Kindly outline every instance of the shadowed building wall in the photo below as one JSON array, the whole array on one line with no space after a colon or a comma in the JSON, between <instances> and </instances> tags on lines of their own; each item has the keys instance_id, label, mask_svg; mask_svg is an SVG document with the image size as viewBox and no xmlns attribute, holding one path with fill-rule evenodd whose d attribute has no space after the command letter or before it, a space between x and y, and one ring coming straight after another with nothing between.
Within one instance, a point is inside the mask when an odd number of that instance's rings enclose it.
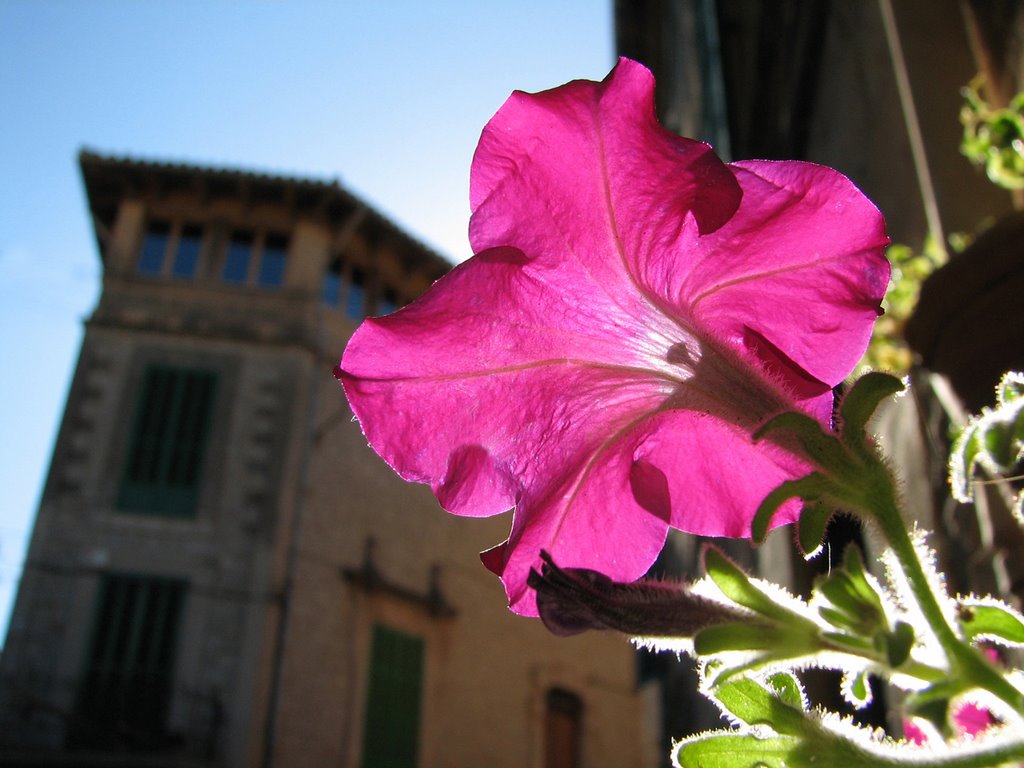
<instances>
[{"instance_id":1,"label":"shadowed building wall","mask_svg":"<svg viewBox=\"0 0 1024 768\"><path fill-rule=\"evenodd\" d=\"M368 448L331 373L346 339L365 315L392 312L424 291L450 264L334 183L83 154L79 157L103 267L103 292L89 319L37 518L4 653L0 683L0 763L91 766L128 755L132 765L274 766L642 766L650 754L632 648L621 638L594 634L567 641L550 637L539 623L509 615L500 583L479 563L477 552L503 540L509 520L461 520L441 512L429 491L402 483Z\"/></svg>"}]
</instances>

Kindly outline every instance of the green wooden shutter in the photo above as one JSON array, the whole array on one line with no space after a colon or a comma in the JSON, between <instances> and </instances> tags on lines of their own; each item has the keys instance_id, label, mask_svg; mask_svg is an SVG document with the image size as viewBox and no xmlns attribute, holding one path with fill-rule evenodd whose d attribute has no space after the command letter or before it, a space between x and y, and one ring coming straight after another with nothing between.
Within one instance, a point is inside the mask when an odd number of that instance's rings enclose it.
<instances>
[{"instance_id":1,"label":"green wooden shutter","mask_svg":"<svg viewBox=\"0 0 1024 768\"><path fill-rule=\"evenodd\" d=\"M212 414L217 375L213 372L179 369L163 366L151 366L145 372L137 403L133 430L117 505L124 510L186 517L194 515L199 495L202 464Z\"/></svg>"},{"instance_id":2,"label":"green wooden shutter","mask_svg":"<svg viewBox=\"0 0 1024 768\"><path fill-rule=\"evenodd\" d=\"M417 764L421 708L424 643L421 639L381 625L376 625L373 630L372 646L363 747L363 768L414 768Z\"/></svg>"},{"instance_id":3,"label":"green wooden shutter","mask_svg":"<svg viewBox=\"0 0 1024 768\"><path fill-rule=\"evenodd\" d=\"M68 740L73 747L107 748L118 745L144 749L162 747L167 737L167 718L173 687L173 670L180 624L187 588L186 582L175 579L126 575L106 574L102 577L93 621L94 627L78 689L76 715Z\"/></svg>"}]
</instances>

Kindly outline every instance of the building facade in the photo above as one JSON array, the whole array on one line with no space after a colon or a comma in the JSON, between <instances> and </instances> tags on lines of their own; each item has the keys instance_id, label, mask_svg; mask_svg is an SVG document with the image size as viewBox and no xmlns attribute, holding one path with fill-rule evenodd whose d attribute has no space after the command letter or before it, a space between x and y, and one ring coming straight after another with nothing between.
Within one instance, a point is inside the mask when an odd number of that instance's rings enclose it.
<instances>
[{"instance_id":1,"label":"building facade","mask_svg":"<svg viewBox=\"0 0 1024 768\"><path fill-rule=\"evenodd\" d=\"M346 339L365 315L391 312L423 292L450 265L337 184L81 153L80 162L103 268L103 290L86 330L38 514L0 668L0 762L11 765L394 766L531 766L555 768L646 765L657 759L636 680L634 651L622 638L593 633L564 641L505 610L503 589L475 556L507 534L508 520L458 520L442 512L427 489L405 485L369 450L331 373Z\"/></svg>"}]
</instances>

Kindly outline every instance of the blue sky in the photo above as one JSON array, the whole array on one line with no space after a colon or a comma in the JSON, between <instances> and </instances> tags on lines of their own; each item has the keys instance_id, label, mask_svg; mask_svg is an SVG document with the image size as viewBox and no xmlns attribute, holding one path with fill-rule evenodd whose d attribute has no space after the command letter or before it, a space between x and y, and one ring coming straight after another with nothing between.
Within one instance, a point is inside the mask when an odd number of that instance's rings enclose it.
<instances>
[{"instance_id":1,"label":"blue sky","mask_svg":"<svg viewBox=\"0 0 1024 768\"><path fill-rule=\"evenodd\" d=\"M326 0L174 2L0 0L0 103L2 110L0 197L0 427L6 435L0 446L0 629L3 638L33 518L81 338L82 325L99 295L100 268L75 157L80 148L147 159L199 163L339 181L454 261L468 257L468 167L482 126L513 89L541 90L578 77L601 79L614 62L611 0L432 0Z\"/></svg>"}]
</instances>

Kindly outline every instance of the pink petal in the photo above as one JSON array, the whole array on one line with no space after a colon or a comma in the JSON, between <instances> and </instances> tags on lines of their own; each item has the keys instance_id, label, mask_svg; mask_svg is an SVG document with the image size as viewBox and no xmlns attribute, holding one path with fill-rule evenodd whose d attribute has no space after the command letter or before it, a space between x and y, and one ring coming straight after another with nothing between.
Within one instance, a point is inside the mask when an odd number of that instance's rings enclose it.
<instances>
[{"instance_id":1,"label":"pink petal","mask_svg":"<svg viewBox=\"0 0 1024 768\"><path fill-rule=\"evenodd\" d=\"M431 484L445 508L463 515L491 515L512 507L525 489L571 470L595 447L636 415L658 408L676 385L646 366L642 341L657 317L626 317L598 289L569 291L556 271L538 269L512 249L497 249L479 255L451 272L420 300L394 314L364 322L349 341L339 370L349 401L371 445L404 479Z\"/></svg>"},{"instance_id":2,"label":"pink petal","mask_svg":"<svg viewBox=\"0 0 1024 768\"><path fill-rule=\"evenodd\" d=\"M642 427L635 427L601 447L571 476L566 476L560 484L535 489L521 501L514 514L513 528L508 541L482 554L484 564L501 577L509 597L510 609L519 614L537 616L535 593L525 585L530 568L540 568L539 552L543 549L568 567L592 567L598 564L601 572L615 580L632 581L644 575L663 547L668 527L668 520L638 503L632 478L633 448L643 431Z\"/></svg>"},{"instance_id":3,"label":"pink petal","mask_svg":"<svg viewBox=\"0 0 1024 768\"><path fill-rule=\"evenodd\" d=\"M989 710L971 702L966 702L960 706L953 715L953 722L958 732L972 736L977 736L993 725L996 721Z\"/></svg>"},{"instance_id":4,"label":"pink petal","mask_svg":"<svg viewBox=\"0 0 1024 768\"><path fill-rule=\"evenodd\" d=\"M696 222L695 230L711 231L723 224L738 206L740 190L731 172L705 144L673 135L658 124L654 113L654 81L648 69L624 58L603 82L578 81L540 94L514 93L484 129L474 160L471 179L471 244L478 251L497 246L512 246L545 263L556 264L569 282L598 284L627 313L632 313L649 288L636 285L637 263L671 245L670 239L689 219Z\"/></svg>"},{"instance_id":5,"label":"pink petal","mask_svg":"<svg viewBox=\"0 0 1024 768\"><path fill-rule=\"evenodd\" d=\"M482 555L485 564L504 581L513 611L535 616L534 594L524 586L529 569L538 565L538 552L544 548L564 567L592 567L599 562L601 572L616 581L631 581L645 574L663 545L668 523L681 530L709 536L749 537L752 517L760 502L780 482L806 472L808 468L780 450L752 444L748 434L705 414L686 411L666 411L641 419L594 453L576 474L565 478L561 485L545 488L543 497L525 496L517 508L510 540ZM798 502L784 504L772 525L793 522L800 511Z\"/></svg>"},{"instance_id":6,"label":"pink petal","mask_svg":"<svg viewBox=\"0 0 1024 768\"><path fill-rule=\"evenodd\" d=\"M880 213L849 180L833 170L806 163L761 161L732 164L744 192L740 208L726 225L692 245L689 268L680 271L679 298L709 330L736 346L746 346L750 329L771 342L807 374L833 387L843 380L863 354L889 278L889 266L882 252L888 241Z\"/></svg>"},{"instance_id":7,"label":"pink petal","mask_svg":"<svg viewBox=\"0 0 1024 768\"><path fill-rule=\"evenodd\" d=\"M904 736L908 741L917 745L923 745L929 740L928 736L922 728L913 720L909 719L905 719L902 724L903 728Z\"/></svg>"},{"instance_id":8,"label":"pink petal","mask_svg":"<svg viewBox=\"0 0 1024 768\"><path fill-rule=\"evenodd\" d=\"M644 504L655 514L668 518L671 526L683 531L706 536L750 538L753 515L763 499L782 482L807 474L809 468L789 454L767 443L753 444L748 431L698 411L662 411L645 424L645 435L634 451L633 476L644 475ZM783 505L773 519L772 527L796 521L801 505L793 501Z\"/></svg>"}]
</instances>

